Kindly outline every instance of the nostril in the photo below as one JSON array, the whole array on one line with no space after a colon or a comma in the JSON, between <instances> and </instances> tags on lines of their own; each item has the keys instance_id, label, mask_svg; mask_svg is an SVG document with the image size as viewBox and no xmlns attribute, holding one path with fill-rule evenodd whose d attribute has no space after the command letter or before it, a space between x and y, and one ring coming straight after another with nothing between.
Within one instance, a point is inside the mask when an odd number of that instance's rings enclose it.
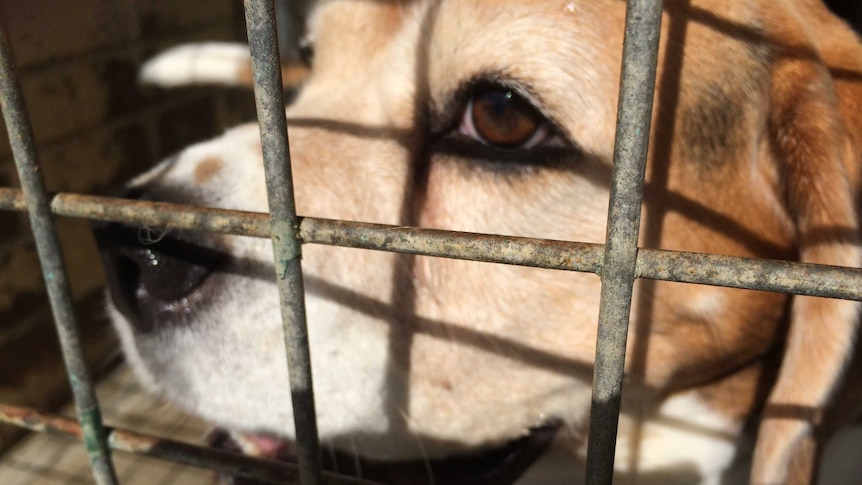
<instances>
[{"instance_id":1,"label":"nostril","mask_svg":"<svg viewBox=\"0 0 862 485\"><path fill-rule=\"evenodd\" d=\"M109 291L117 309L141 331L152 331L162 322L173 321L172 314L188 312L189 299L219 265L223 257L222 253L202 245L203 236L181 231L154 233L145 229L110 223L94 223L93 228L105 269Z\"/></svg>"}]
</instances>

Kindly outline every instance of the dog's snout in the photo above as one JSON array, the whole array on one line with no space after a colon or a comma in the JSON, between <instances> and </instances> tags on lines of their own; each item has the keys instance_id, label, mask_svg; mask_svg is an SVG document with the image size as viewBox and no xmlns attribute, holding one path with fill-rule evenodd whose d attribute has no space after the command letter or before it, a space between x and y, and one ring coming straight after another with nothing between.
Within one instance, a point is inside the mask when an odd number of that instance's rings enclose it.
<instances>
[{"instance_id":1,"label":"dog's snout","mask_svg":"<svg viewBox=\"0 0 862 485\"><path fill-rule=\"evenodd\" d=\"M222 257L221 253L200 243L201 237L189 232L128 226L115 223L93 223L93 231L99 248L107 279L107 284L116 308L141 332L150 332L168 323L185 321L180 315L190 312L196 296L204 282L217 267Z\"/></svg>"}]
</instances>

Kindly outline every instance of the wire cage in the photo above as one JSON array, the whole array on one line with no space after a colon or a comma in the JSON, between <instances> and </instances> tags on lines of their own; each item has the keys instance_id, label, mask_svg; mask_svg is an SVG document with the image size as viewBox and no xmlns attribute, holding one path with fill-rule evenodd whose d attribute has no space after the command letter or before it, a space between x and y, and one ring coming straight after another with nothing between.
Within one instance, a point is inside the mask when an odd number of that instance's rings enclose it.
<instances>
[{"instance_id":1,"label":"wire cage","mask_svg":"<svg viewBox=\"0 0 862 485\"><path fill-rule=\"evenodd\" d=\"M297 433L298 466L264 461L155 437L136 431L103 427L99 405L83 360L59 243L52 223L55 215L139 225L191 229L273 239L283 316L286 321L305 322L300 258L301 244L323 244L599 274L602 285L587 464L587 484L611 484L633 282L638 278L712 285L862 301L862 270L790 262L638 248L637 243L654 88L662 7L662 0L628 0L618 120L606 245L519 238L298 217L295 212L273 0L244 0L253 65L255 95L265 164L270 213L255 213L66 193L48 194L44 188L28 116L7 42L0 43L0 99L23 189L0 188L0 210L28 211L80 420L76 420L0 403L0 420L37 431L47 431L77 438L85 443L96 482L103 485L118 483L110 453L120 450L263 480L298 481L305 485L369 482L321 471L308 343L304 323L284 327Z\"/></svg>"}]
</instances>

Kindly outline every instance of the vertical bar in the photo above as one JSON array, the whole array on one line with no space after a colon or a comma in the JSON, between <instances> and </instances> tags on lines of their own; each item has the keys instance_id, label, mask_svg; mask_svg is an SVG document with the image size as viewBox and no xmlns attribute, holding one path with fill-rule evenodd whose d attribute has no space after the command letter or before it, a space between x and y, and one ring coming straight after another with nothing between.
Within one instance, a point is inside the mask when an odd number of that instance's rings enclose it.
<instances>
[{"instance_id":1,"label":"vertical bar","mask_svg":"<svg viewBox=\"0 0 862 485\"><path fill-rule=\"evenodd\" d=\"M587 485L611 484L613 479L614 457L619 416L627 334L630 314L637 253L637 246L656 72L662 8L662 0L628 0L627 7L621 78L605 257L601 275L602 282L586 473Z\"/></svg>"},{"instance_id":2,"label":"vertical bar","mask_svg":"<svg viewBox=\"0 0 862 485\"><path fill-rule=\"evenodd\" d=\"M70 293L70 288L47 194L41 174L30 122L20 85L15 73L15 68L5 30L0 24L0 102L25 199L52 311L60 342L93 475L98 485L111 485L117 482L101 418L99 406L85 362L77 331L77 325Z\"/></svg>"},{"instance_id":3,"label":"vertical bar","mask_svg":"<svg viewBox=\"0 0 862 485\"><path fill-rule=\"evenodd\" d=\"M304 289L301 270L301 250L298 221L296 216L278 47L273 0L245 0L246 20L253 67L255 97L259 122L269 202L275 263L281 305L298 451L301 484L306 485L318 485L322 483L317 429L304 299Z\"/></svg>"}]
</instances>

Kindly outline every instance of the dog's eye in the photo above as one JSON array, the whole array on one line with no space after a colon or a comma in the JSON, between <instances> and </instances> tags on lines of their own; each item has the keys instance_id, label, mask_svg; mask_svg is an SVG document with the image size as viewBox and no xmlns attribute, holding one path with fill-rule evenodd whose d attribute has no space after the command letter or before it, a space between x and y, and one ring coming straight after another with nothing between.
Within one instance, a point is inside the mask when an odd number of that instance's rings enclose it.
<instances>
[{"instance_id":1,"label":"dog's eye","mask_svg":"<svg viewBox=\"0 0 862 485\"><path fill-rule=\"evenodd\" d=\"M475 139L491 147L507 150L522 150L534 148L547 139L551 133L551 128L543 116L528 102L511 90L503 88L491 88L477 93L470 99L460 122L459 131L462 135Z\"/></svg>"}]
</instances>

